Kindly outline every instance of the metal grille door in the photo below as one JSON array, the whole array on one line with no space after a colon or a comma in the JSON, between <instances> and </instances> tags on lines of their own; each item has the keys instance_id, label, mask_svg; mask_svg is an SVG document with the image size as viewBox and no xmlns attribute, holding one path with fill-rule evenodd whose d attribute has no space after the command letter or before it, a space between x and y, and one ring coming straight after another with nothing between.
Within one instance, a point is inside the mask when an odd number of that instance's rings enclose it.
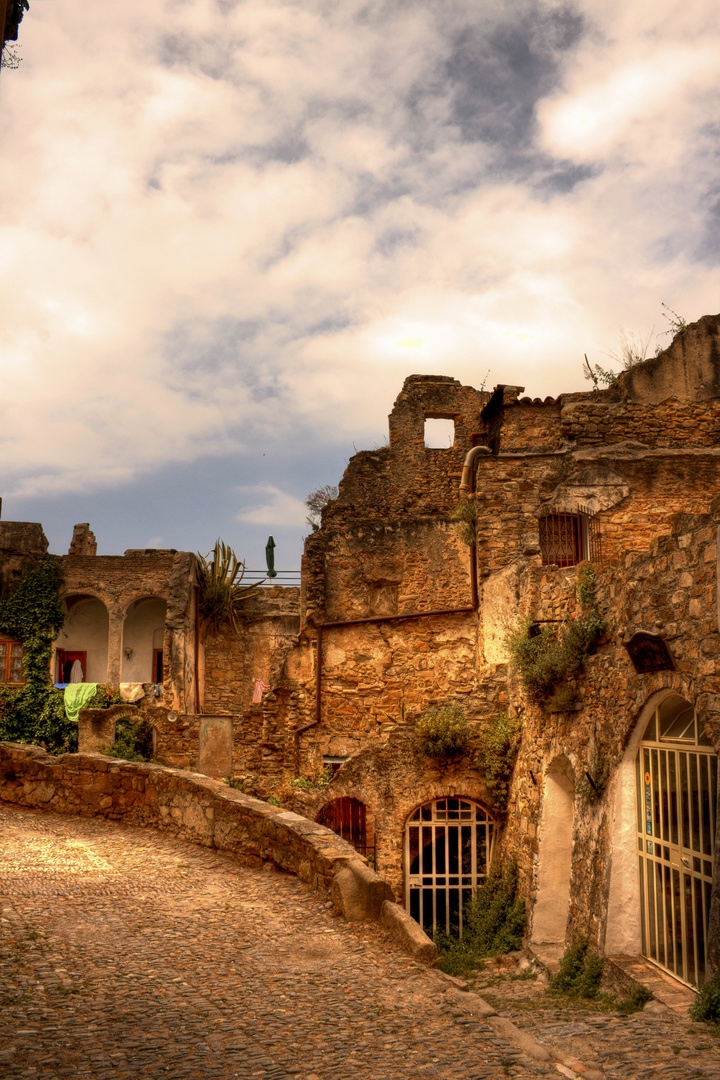
<instances>
[{"instance_id":1,"label":"metal grille door","mask_svg":"<svg viewBox=\"0 0 720 1080\"><path fill-rule=\"evenodd\" d=\"M494 823L482 806L468 799L445 798L420 806L408 820L405 832L405 905L410 915L431 934L436 927L462 935L463 908L477 887L487 875L492 857Z\"/></svg>"},{"instance_id":2,"label":"metal grille door","mask_svg":"<svg viewBox=\"0 0 720 1080\"><path fill-rule=\"evenodd\" d=\"M698 728L694 707L674 694L660 705L647 729L636 759L637 831L643 955L685 983L701 986L706 980L707 936L712 880L712 866L715 841L715 813L717 794L717 756Z\"/></svg>"}]
</instances>

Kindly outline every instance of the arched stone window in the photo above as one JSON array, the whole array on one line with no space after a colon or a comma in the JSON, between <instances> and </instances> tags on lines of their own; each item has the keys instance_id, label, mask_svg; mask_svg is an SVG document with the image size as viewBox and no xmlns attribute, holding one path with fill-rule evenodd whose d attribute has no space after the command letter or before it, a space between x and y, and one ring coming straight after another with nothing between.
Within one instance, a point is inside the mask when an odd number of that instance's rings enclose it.
<instances>
[{"instance_id":1,"label":"arched stone window","mask_svg":"<svg viewBox=\"0 0 720 1080\"><path fill-rule=\"evenodd\" d=\"M405 906L410 915L431 933L436 927L462 935L464 906L487 875L491 864L495 825L493 820L479 803L464 797L448 797L435 800L418 807L407 820L405 830Z\"/></svg>"}]
</instances>

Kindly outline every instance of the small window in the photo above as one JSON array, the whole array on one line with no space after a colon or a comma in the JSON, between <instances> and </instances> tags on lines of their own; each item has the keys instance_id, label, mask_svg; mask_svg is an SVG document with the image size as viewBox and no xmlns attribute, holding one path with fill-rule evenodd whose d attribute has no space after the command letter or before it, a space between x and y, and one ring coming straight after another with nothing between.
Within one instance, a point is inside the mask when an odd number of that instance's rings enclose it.
<instances>
[{"instance_id":1,"label":"small window","mask_svg":"<svg viewBox=\"0 0 720 1080\"><path fill-rule=\"evenodd\" d=\"M0 643L0 682L11 685L22 685L25 681L23 666L23 657L24 651L23 646L20 642L3 639Z\"/></svg>"},{"instance_id":2,"label":"small window","mask_svg":"<svg viewBox=\"0 0 720 1080\"><path fill-rule=\"evenodd\" d=\"M455 421L451 418L430 417L425 419L424 434L424 448L443 449L453 448L455 435Z\"/></svg>"},{"instance_id":3,"label":"small window","mask_svg":"<svg viewBox=\"0 0 720 1080\"><path fill-rule=\"evenodd\" d=\"M539 537L543 565L556 565L562 567L569 567L581 562L588 557L588 535L587 514L552 514L539 519Z\"/></svg>"},{"instance_id":4,"label":"small window","mask_svg":"<svg viewBox=\"0 0 720 1080\"><path fill-rule=\"evenodd\" d=\"M333 777L334 777L348 757L345 756L323 756L323 763L325 768L329 768Z\"/></svg>"}]
</instances>

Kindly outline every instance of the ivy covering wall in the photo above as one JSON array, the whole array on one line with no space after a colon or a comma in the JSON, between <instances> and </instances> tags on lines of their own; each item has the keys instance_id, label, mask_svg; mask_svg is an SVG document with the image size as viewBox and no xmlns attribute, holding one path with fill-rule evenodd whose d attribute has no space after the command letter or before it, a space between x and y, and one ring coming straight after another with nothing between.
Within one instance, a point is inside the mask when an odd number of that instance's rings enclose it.
<instances>
[{"instance_id":1,"label":"ivy covering wall","mask_svg":"<svg viewBox=\"0 0 720 1080\"><path fill-rule=\"evenodd\" d=\"M24 650L23 662L25 682L21 687L0 686L0 741L40 744L53 754L77 750L77 725L69 722L65 714L63 694L52 686L50 666L52 645L64 623L64 615L60 593L60 570L57 558L47 555L40 563L27 566L17 589L10 597L0 600L0 633L22 643Z\"/></svg>"}]
</instances>

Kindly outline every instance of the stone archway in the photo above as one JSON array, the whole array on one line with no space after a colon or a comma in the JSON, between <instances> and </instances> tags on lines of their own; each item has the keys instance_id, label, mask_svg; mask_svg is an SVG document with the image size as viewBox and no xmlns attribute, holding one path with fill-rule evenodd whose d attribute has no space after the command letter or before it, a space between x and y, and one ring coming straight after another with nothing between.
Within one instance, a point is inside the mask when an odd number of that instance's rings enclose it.
<instances>
[{"instance_id":1,"label":"stone archway","mask_svg":"<svg viewBox=\"0 0 720 1080\"><path fill-rule=\"evenodd\" d=\"M405 828L405 906L410 915L430 933L437 928L462 935L463 909L490 870L496 823L484 807L473 800L461 797L446 797L421 805L408 817Z\"/></svg>"},{"instance_id":2,"label":"stone archway","mask_svg":"<svg viewBox=\"0 0 720 1080\"><path fill-rule=\"evenodd\" d=\"M544 777L544 789L539 838L538 893L533 915L532 942L538 944L564 944L567 928L572 858L572 840L575 804L575 786L572 766L566 756L559 756L552 761Z\"/></svg>"},{"instance_id":3,"label":"stone archway","mask_svg":"<svg viewBox=\"0 0 720 1080\"><path fill-rule=\"evenodd\" d=\"M618 770L615 786L613 846L604 952L609 955L643 955L684 982L704 982L704 963L698 953L697 924L688 938L685 923L702 914L702 921L707 923L710 891L708 869L714 857L709 840L713 830L717 756L705 737L691 703L677 689L666 688L652 695L641 711ZM683 842L684 816L689 824L706 814L711 833L700 823L699 846L691 835L687 844ZM690 762L698 778L695 798L689 768ZM699 758L705 763L705 797ZM692 944L693 963L689 967L686 949ZM679 818L676 834L673 818ZM681 778L684 769L688 784Z\"/></svg>"}]
</instances>

